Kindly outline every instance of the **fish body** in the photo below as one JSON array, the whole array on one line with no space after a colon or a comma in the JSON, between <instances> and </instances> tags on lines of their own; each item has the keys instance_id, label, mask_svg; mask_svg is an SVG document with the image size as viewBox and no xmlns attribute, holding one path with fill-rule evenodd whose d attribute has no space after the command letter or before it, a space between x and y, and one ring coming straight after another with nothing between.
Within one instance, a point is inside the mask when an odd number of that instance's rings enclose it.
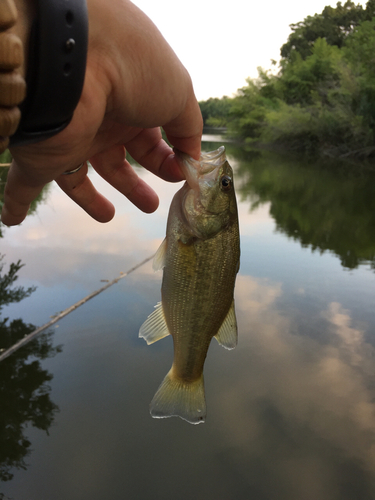
<instances>
[{"instance_id":1,"label":"fish body","mask_svg":"<svg viewBox=\"0 0 375 500\"><path fill-rule=\"evenodd\" d=\"M206 411L203 377L203 368L209 346L213 336L227 349L235 348L237 341L237 328L233 295L240 254L238 216L233 181L233 172L225 156L225 150L223 146L216 151L201 155L199 162L185 155L181 155L182 165L187 181L173 198L168 217L166 236L154 259L154 269L163 268L162 300L140 329L140 335L150 344L171 333L174 345L174 359L172 367L151 402L151 416L158 418L179 416L191 423L205 422Z\"/></svg>"}]
</instances>

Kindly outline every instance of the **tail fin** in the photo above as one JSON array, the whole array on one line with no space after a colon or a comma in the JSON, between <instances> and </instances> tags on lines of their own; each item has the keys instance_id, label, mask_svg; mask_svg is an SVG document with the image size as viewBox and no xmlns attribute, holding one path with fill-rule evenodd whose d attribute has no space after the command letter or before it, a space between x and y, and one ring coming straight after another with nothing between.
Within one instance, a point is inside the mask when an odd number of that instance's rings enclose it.
<instances>
[{"instance_id":1,"label":"tail fin","mask_svg":"<svg viewBox=\"0 0 375 500\"><path fill-rule=\"evenodd\" d=\"M206 415L206 408L203 375L197 380L193 382L184 382L177 378L173 377L172 368L166 376L156 393L150 405L150 412L153 418L165 418L174 416L178 416L192 424L204 423Z\"/></svg>"}]
</instances>

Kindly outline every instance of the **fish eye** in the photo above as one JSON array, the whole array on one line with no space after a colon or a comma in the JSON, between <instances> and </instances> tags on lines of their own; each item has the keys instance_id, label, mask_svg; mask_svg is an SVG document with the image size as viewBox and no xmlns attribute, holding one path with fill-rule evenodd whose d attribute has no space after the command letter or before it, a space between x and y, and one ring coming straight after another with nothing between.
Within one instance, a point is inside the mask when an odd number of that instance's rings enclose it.
<instances>
[{"instance_id":1,"label":"fish eye","mask_svg":"<svg viewBox=\"0 0 375 500\"><path fill-rule=\"evenodd\" d=\"M232 180L229 176L225 175L221 177L221 186L224 191L225 189L225 191L230 189L232 185Z\"/></svg>"}]
</instances>

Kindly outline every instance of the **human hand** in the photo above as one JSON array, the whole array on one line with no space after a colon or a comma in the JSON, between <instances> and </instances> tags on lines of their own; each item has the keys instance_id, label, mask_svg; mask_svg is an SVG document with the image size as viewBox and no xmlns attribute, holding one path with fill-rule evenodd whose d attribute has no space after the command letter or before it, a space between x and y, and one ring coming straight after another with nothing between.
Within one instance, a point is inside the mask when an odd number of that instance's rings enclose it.
<instances>
[{"instance_id":1,"label":"human hand","mask_svg":"<svg viewBox=\"0 0 375 500\"><path fill-rule=\"evenodd\" d=\"M89 46L85 81L81 98L68 127L54 137L35 144L12 148L13 159L5 189L2 222L7 225L19 224L26 216L30 204L48 182L55 180L64 191L91 216L101 222L108 222L114 215L114 208L111 202L98 193L87 176L87 165L72 175L62 175L88 159L102 177L122 193L141 210L152 213L158 206L158 198L155 192L139 178L125 158L125 149L144 167L167 181L180 181L183 176L172 149L162 139L160 128L162 126L171 144L176 148L194 157L199 158L202 127L202 120L198 104L194 95L191 79L179 60L152 22L135 6L128 0L112 0L110 5L104 0L88 0L89 24Z\"/></svg>"},{"instance_id":2,"label":"human hand","mask_svg":"<svg viewBox=\"0 0 375 500\"><path fill-rule=\"evenodd\" d=\"M19 70L23 62L23 47L20 37L11 32L11 28L17 23L17 10L13 0L3 0L0 4L0 152L6 151L9 141L9 136L15 132L18 126L21 114L18 105L24 100L26 89L26 84Z\"/></svg>"}]
</instances>

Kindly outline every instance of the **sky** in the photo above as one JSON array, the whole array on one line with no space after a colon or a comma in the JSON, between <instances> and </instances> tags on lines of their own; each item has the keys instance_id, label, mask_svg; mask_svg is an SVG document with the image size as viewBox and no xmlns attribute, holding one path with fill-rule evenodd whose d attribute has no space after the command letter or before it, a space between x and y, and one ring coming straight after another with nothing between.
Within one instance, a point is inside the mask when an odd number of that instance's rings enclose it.
<instances>
[{"instance_id":1,"label":"sky","mask_svg":"<svg viewBox=\"0 0 375 500\"><path fill-rule=\"evenodd\" d=\"M219 97L235 93L237 89L246 85L246 77L257 77L257 66L271 69L271 58L279 62L280 48L286 41L291 31L289 25L301 21L309 15L321 12L326 5L336 6L336 0L286 0L282 1L270 0L255 1L243 0L133 0L133 2L151 18L172 47L191 75L198 100L205 100L211 97ZM365 0L354 3L366 4Z\"/></svg>"}]
</instances>

